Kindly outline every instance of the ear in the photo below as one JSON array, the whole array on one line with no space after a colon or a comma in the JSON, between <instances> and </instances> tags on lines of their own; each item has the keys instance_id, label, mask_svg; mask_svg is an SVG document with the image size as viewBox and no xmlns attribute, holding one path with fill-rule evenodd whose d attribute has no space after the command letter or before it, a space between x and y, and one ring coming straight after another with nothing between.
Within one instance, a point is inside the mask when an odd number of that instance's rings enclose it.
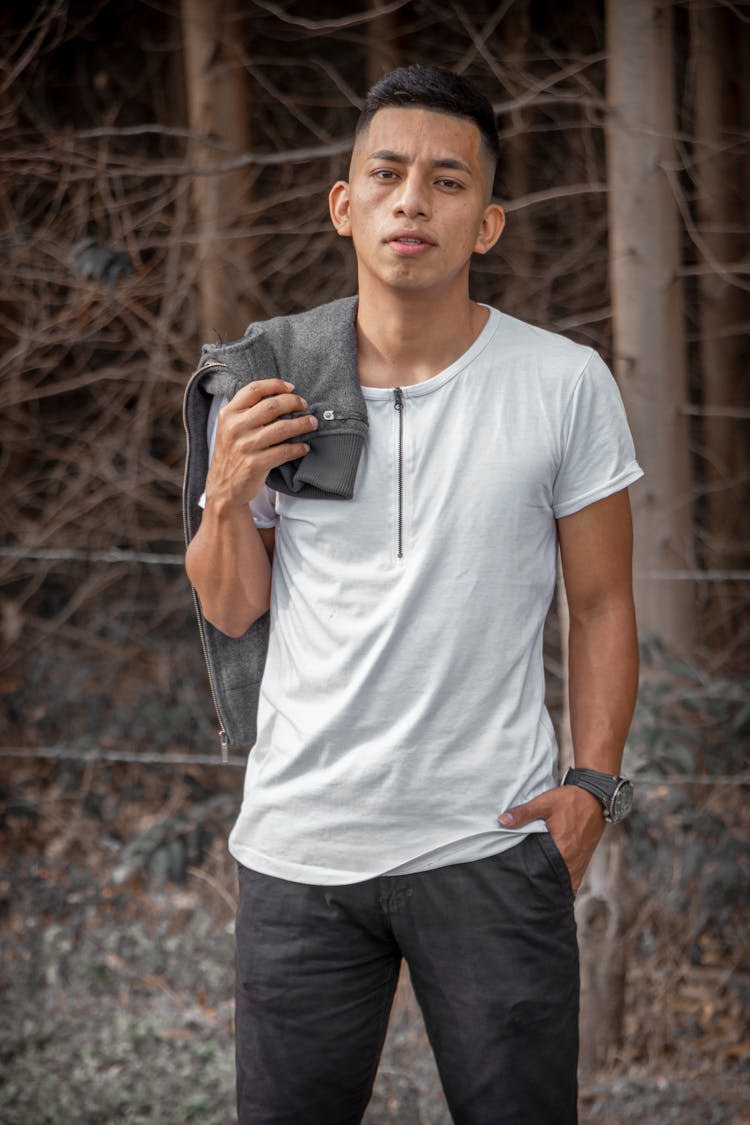
<instances>
[{"instance_id":1,"label":"ear","mask_svg":"<svg viewBox=\"0 0 750 1125\"><path fill-rule=\"evenodd\" d=\"M344 181L337 181L330 190L329 197L329 210L332 223L338 235L342 237L352 237L349 201L349 184Z\"/></svg>"},{"instance_id":2,"label":"ear","mask_svg":"<svg viewBox=\"0 0 750 1125\"><path fill-rule=\"evenodd\" d=\"M475 253L485 254L494 246L500 237L505 225L505 213L501 205L492 203L485 210L479 232L473 249Z\"/></svg>"}]
</instances>

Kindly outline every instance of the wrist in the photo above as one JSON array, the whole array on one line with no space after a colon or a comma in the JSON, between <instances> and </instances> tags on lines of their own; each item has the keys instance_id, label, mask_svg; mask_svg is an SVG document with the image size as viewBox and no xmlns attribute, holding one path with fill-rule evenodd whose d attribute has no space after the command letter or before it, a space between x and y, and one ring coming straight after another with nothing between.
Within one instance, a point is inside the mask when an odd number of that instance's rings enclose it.
<instances>
[{"instance_id":1,"label":"wrist","mask_svg":"<svg viewBox=\"0 0 750 1125\"><path fill-rule=\"evenodd\" d=\"M244 498L237 500L220 487L211 488L207 483L204 513L208 513L216 520L222 522L236 518L237 512L249 512L249 502Z\"/></svg>"},{"instance_id":2,"label":"wrist","mask_svg":"<svg viewBox=\"0 0 750 1125\"><path fill-rule=\"evenodd\" d=\"M586 791L599 801L603 810L604 820L609 823L618 822L625 819L632 809L633 799L632 783L622 775L604 772L585 767L570 767L561 780L561 786L573 785Z\"/></svg>"},{"instance_id":3,"label":"wrist","mask_svg":"<svg viewBox=\"0 0 750 1125\"><path fill-rule=\"evenodd\" d=\"M581 786L564 781L564 777L559 786L568 796L578 804L578 808L584 811L588 811L594 816L600 818L604 824L604 809L601 800L595 795Z\"/></svg>"}]
</instances>

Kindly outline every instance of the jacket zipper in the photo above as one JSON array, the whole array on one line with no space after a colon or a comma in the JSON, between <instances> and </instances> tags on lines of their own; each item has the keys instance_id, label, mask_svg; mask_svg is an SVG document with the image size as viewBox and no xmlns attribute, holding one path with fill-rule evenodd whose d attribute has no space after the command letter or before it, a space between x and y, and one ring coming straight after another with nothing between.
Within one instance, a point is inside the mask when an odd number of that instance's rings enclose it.
<instances>
[{"instance_id":1,"label":"jacket zipper","mask_svg":"<svg viewBox=\"0 0 750 1125\"><path fill-rule=\"evenodd\" d=\"M403 559L403 419L404 401L402 389L397 386L394 390L394 408L398 414L398 450L397 473L397 559Z\"/></svg>"},{"instance_id":2,"label":"jacket zipper","mask_svg":"<svg viewBox=\"0 0 750 1125\"><path fill-rule=\"evenodd\" d=\"M199 636L205 664L207 669L210 692L216 714L220 724L219 735L221 758L222 763L228 763L229 739L225 729L226 724L221 712L215 687L212 669L209 661L205 637L205 628L196 590L191 585L191 591L197 620ZM186 436L186 450L185 467L183 481L183 497L187 497L187 486L188 470L191 454L191 441L186 412L187 393L193 382L203 375L208 367L223 367L227 365L219 363L208 363L195 372L188 385L184 399L183 410L183 424ZM188 529L187 500L183 499L183 527L185 543L188 541Z\"/></svg>"}]
</instances>

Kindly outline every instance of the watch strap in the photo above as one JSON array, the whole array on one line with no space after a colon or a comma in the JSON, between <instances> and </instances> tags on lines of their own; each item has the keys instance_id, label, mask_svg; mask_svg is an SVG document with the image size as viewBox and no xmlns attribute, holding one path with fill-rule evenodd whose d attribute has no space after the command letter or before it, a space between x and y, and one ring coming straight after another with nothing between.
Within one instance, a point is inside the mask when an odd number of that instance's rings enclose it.
<instances>
[{"instance_id":1,"label":"watch strap","mask_svg":"<svg viewBox=\"0 0 750 1125\"><path fill-rule=\"evenodd\" d=\"M618 786L624 779L618 775L614 775L586 768L570 767L566 771L561 783L563 785L577 785L589 792L600 800L605 810L609 810L610 804Z\"/></svg>"}]
</instances>

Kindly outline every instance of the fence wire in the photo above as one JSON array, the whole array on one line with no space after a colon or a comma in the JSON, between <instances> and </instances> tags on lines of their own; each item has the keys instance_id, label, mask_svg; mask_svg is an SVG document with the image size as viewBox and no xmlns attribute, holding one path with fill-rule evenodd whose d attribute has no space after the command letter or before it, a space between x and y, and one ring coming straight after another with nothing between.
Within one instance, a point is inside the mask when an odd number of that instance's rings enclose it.
<instances>
[{"instance_id":1,"label":"fence wire","mask_svg":"<svg viewBox=\"0 0 750 1125\"><path fill-rule=\"evenodd\" d=\"M223 762L217 750L215 754L198 753L179 754L113 750L101 748L84 751L64 745L46 747L0 746L0 758L44 759L51 760L73 760L86 762L133 763L160 765L201 765L216 767L245 768L247 757L231 757ZM635 774L630 778L635 786L644 785L652 787L694 784L712 786L741 786L750 785L750 772L736 774L687 774L676 776L665 776L653 774Z\"/></svg>"},{"instance_id":2,"label":"fence wire","mask_svg":"<svg viewBox=\"0 0 750 1125\"><path fill-rule=\"evenodd\" d=\"M0 545L0 556L28 560L114 564L131 563L148 565L181 566L184 562L184 554L178 554L112 549L88 551L61 547L45 548L27 548L10 545ZM634 575L634 579L664 580L668 581L735 582L750 581L750 570L685 569L681 570L639 572Z\"/></svg>"}]
</instances>

